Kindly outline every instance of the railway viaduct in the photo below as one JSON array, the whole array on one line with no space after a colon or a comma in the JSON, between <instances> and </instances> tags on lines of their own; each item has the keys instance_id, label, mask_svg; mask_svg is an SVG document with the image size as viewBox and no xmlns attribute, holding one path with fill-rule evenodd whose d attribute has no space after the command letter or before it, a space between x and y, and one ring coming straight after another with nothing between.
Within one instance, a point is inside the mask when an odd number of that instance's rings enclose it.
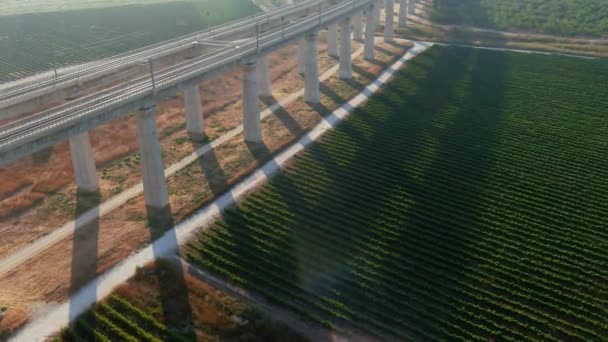
<instances>
[{"instance_id":1,"label":"railway viaduct","mask_svg":"<svg viewBox=\"0 0 608 342\"><path fill-rule=\"evenodd\" d=\"M141 70L141 64L151 67L147 74L133 76L107 88L74 99L54 108L20 118L0 127L0 167L64 140L69 140L74 173L79 191L92 192L98 191L98 177L88 130L135 112L138 144L140 149L145 201L149 214L167 208L169 200L160 145L155 120L156 102L180 92L184 95L186 129L193 139L205 138L205 123L199 88L201 82L235 68L242 69L243 127L245 141L256 143L262 142L259 96L272 95L266 55L288 44L298 44L298 68L305 78L305 102L317 104L320 100L317 40L320 29L328 28L328 54L339 58L339 77L345 79L352 78L351 39L364 40L364 59L374 60L375 32L379 24L383 6L386 18L384 41L394 40L394 0L306 0L221 26L205 32L199 32L77 69L59 77L56 72L53 78L21 83L0 95L0 117L20 114L31 106L45 100L67 96L87 82L125 72L136 66ZM408 10L412 11L416 0L401 0L398 25L405 25ZM167 66L155 71L152 64L161 61Z\"/></svg>"}]
</instances>

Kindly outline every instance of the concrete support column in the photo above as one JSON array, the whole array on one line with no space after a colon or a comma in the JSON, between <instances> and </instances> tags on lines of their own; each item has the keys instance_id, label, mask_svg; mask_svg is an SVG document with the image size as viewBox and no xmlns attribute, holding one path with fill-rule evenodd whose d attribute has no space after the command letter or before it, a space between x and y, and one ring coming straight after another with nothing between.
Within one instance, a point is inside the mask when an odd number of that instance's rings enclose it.
<instances>
[{"instance_id":1,"label":"concrete support column","mask_svg":"<svg viewBox=\"0 0 608 342\"><path fill-rule=\"evenodd\" d=\"M416 5L416 0L409 0L408 3L408 13L412 15L415 15L416 13L415 9Z\"/></svg>"},{"instance_id":2,"label":"concrete support column","mask_svg":"<svg viewBox=\"0 0 608 342\"><path fill-rule=\"evenodd\" d=\"M306 70L306 40L307 39L303 38L299 41L298 50L298 72L303 75Z\"/></svg>"},{"instance_id":3,"label":"concrete support column","mask_svg":"<svg viewBox=\"0 0 608 342\"><path fill-rule=\"evenodd\" d=\"M353 16L353 39L361 41L363 38L363 23L362 12L360 12Z\"/></svg>"},{"instance_id":4,"label":"concrete support column","mask_svg":"<svg viewBox=\"0 0 608 342\"><path fill-rule=\"evenodd\" d=\"M141 167L144 189L144 196L147 210L149 214L153 211L166 209L169 204L169 200L160 144L155 121L156 105L140 110L136 115L136 121L137 135L141 158Z\"/></svg>"},{"instance_id":5,"label":"concrete support column","mask_svg":"<svg viewBox=\"0 0 608 342\"><path fill-rule=\"evenodd\" d=\"M348 79L352 78L352 68L351 45L351 30L350 25L351 19L347 18L340 23L340 45L339 74L340 78L344 79Z\"/></svg>"},{"instance_id":6,"label":"concrete support column","mask_svg":"<svg viewBox=\"0 0 608 342\"><path fill-rule=\"evenodd\" d=\"M365 30L364 51L364 59L371 61L375 59L375 36L376 22L375 11L379 7L377 2L367 9L366 16L366 26Z\"/></svg>"},{"instance_id":7,"label":"concrete support column","mask_svg":"<svg viewBox=\"0 0 608 342\"><path fill-rule=\"evenodd\" d=\"M305 101L309 103L320 103L319 77L318 54L317 39L318 41L318 32L306 34L305 41L306 64L305 77Z\"/></svg>"},{"instance_id":8,"label":"concrete support column","mask_svg":"<svg viewBox=\"0 0 608 342\"><path fill-rule=\"evenodd\" d=\"M99 191L98 179L94 156L88 132L84 132L70 137L69 142L74 175L76 179L76 183L79 191L90 192L95 192Z\"/></svg>"},{"instance_id":9,"label":"concrete support column","mask_svg":"<svg viewBox=\"0 0 608 342\"><path fill-rule=\"evenodd\" d=\"M408 4L408 0L400 0L399 12L399 16L398 23L399 27L406 27L407 25Z\"/></svg>"},{"instance_id":10,"label":"concrete support column","mask_svg":"<svg viewBox=\"0 0 608 342\"><path fill-rule=\"evenodd\" d=\"M331 24L328 29L328 55L331 57L338 57L338 28L337 24Z\"/></svg>"},{"instance_id":11,"label":"concrete support column","mask_svg":"<svg viewBox=\"0 0 608 342\"><path fill-rule=\"evenodd\" d=\"M381 23L381 7L384 2L384 0L379 0L373 5L375 29L378 29Z\"/></svg>"},{"instance_id":12,"label":"concrete support column","mask_svg":"<svg viewBox=\"0 0 608 342\"><path fill-rule=\"evenodd\" d=\"M245 140L249 142L262 142L260 115L256 71L257 60L253 59L244 60L242 68L243 70L243 125Z\"/></svg>"},{"instance_id":13,"label":"concrete support column","mask_svg":"<svg viewBox=\"0 0 608 342\"><path fill-rule=\"evenodd\" d=\"M385 5L385 18L384 41L386 42L390 42L394 41L394 0L386 0Z\"/></svg>"},{"instance_id":14,"label":"concrete support column","mask_svg":"<svg viewBox=\"0 0 608 342\"><path fill-rule=\"evenodd\" d=\"M271 96L272 94L271 83L269 73L268 61L266 56L262 56L257 60L256 71L257 75L257 79L258 95L261 96Z\"/></svg>"},{"instance_id":15,"label":"concrete support column","mask_svg":"<svg viewBox=\"0 0 608 342\"><path fill-rule=\"evenodd\" d=\"M201 140L206 137L205 128L200 92L200 88L199 84L184 90L184 99L186 118L186 125L187 131L191 138L195 140Z\"/></svg>"}]
</instances>

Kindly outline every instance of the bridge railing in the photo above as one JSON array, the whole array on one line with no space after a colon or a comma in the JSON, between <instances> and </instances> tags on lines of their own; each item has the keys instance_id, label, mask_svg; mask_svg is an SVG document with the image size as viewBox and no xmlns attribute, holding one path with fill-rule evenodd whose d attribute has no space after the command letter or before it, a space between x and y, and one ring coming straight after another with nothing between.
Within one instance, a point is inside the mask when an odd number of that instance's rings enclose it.
<instances>
[{"instance_id":1,"label":"bridge railing","mask_svg":"<svg viewBox=\"0 0 608 342\"><path fill-rule=\"evenodd\" d=\"M348 0L325 10L321 7L317 15L310 15L297 22L260 35L239 46L222 48L214 52L172 66L155 74L154 80L147 75L70 102L59 109L54 109L37 114L2 127L0 134L0 153L7 151L16 146L34 140L41 134L50 134L54 131L69 127L79 120L86 120L129 103L141 100L160 91L172 87L226 65L240 60L258 55L261 50L269 49L276 45L298 37L313 30L317 30L326 25L377 0Z\"/></svg>"},{"instance_id":2,"label":"bridge railing","mask_svg":"<svg viewBox=\"0 0 608 342\"><path fill-rule=\"evenodd\" d=\"M42 95L50 89L65 87L84 80L94 78L103 73L114 69L121 68L138 61L161 57L189 47L199 39L225 34L238 29L246 30L261 20L268 20L298 12L319 2L319 0L308 0L291 5L283 6L272 12L257 14L213 27L208 30L200 31L189 34L166 41L93 62L86 63L79 66L69 67L54 72L48 72L45 76L39 75L30 77L31 81L18 82L14 87L6 88L0 96L0 109L24 99Z\"/></svg>"}]
</instances>

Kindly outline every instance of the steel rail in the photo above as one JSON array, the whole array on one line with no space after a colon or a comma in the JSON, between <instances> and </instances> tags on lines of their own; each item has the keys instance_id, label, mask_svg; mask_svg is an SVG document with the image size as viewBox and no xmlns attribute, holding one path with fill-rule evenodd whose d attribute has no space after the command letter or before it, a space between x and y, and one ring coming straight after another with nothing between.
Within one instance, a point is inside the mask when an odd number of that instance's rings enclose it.
<instances>
[{"instance_id":1,"label":"steel rail","mask_svg":"<svg viewBox=\"0 0 608 342\"><path fill-rule=\"evenodd\" d=\"M112 98L111 103L119 102L121 98L124 98L133 93L136 93L141 90L150 90L150 80L146 77L140 77L139 79L131 81L126 84L116 86L108 91L102 91L106 95L93 94L70 104L60 111L51 110L50 113L40 113L40 118L35 120L29 120L30 118L22 120L31 126L32 124L47 125L57 117L64 119L72 112L88 106L95 106L99 101L103 102L103 98L108 97ZM237 59L242 58L242 54L252 52L254 41L250 43L242 46L239 50L244 50L239 54L232 53L230 48L225 49L220 53L214 53L209 57L203 57L191 62L186 62L170 67L157 76L157 81L160 86L167 84L166 78L170 78L168 86L190 76L189 71L200 69L201 63L203 67L208 66L212 63L225 62L226 58ZM296 29L303 24L309 24L311 29L319 25L315 18L314 18L305 20L304 23L298 23L282 31L282 35L289 35L290 31ZM13 126L17 126L3 130L2 138L6 137L12 133L23 133L19 127L23 128L20 122L2 127ZM277 39L281 39L276 31L260 38L262 45L266 44L269 39L276 38L269 44L274 44ZM333 18L332 13L345 8L349 8L352 1L346 5L342 5L332 9L324 14L326 18ZM135 88L130 87L134 84ZM16 128L18 132L14 132Z\"/></svg>"},{"instance_id":2,"label":"steel rail","mask_svg":"<svg viewBox=\"0 0 608 342\"><path fill-rule=\"evenodd\" d=\"M251 16L214 27L210 30L196 32L167 41L155 44L96 62L91 62L96 64L76 70L57 78L52 75L46 80L40 79L33 80L31 85L21 86L17 89L10 90L0 95L0 109L32 97L44 94L51 90L75 83L83 79L91 79L104 73L116 69L124 68L144 60L166 56L189 47L196 43L200 39L215 39L250 30L261 20L269 21L278 20L282 17L293 15L317 6L319 0L309 0L292 5L283 6L274 11Z\"/></svg>"},{"instance_id":3,"label":"steel rail","mask_svg":"<svg viewBox=\"0 0 608 342\"><path fill-rule=\"evenodd\" d=\"M351 0L334 5L321 13L310 15L288 26L264 33L256 39L251 39L246 43L237 47L226 47L217 51L169 67L157 73L154 84L149 77L143 76L136 79L84 97L55 109L40 113L34 117L29 117L4 126L0 134L0 152L4 152L35 139L40 136L72 125L79 120L85 120L134 101L140 100L157 92L166 89L203 74L217 67L257 55L259 50L269 48L302 34L318 28L368 4L376 0Z\"/></svg>"}]
</instances>

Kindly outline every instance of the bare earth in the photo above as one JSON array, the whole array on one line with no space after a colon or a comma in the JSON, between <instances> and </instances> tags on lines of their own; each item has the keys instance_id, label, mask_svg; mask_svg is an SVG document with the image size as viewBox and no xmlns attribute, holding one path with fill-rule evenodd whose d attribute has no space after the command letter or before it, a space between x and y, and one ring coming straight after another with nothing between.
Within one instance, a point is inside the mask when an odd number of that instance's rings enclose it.
<instances>
[{"instance_id":1,"label":"bare earth","mask_svg":"<svg viewBox=\"0 0 608 342\"><path fill-rule=\"evenodd\" d=\"M64 142L55 146L49 151L19 160L8 167L0 170L0 258L48 233L53 229L70 220L98 202L107 199L140 181L139 159L135 128L135 118L131 116L94 129L90 134L100 178L101 197L78 197L73 176L68 142ZM206 132L211 141L241 123L241 71L235 70L217 79L203 83L201 89L207 126ZM178 96L158 103L157 124L162 144L165 166L171 165L191 153L195 147L185 132L185 121L182 96ZM269 60L275 97L280 98L302 87L303 81L296 71L296 46L290 46L271 55ZM336 62L322 54L320 68L324 71ZM320 43L321 52L326 49L326 43ZM358 44L353 44L354 49L358 48Z\"/></svg>"},{"instance_id":2,"label":"bare earth","mask_svg":"<svg viewBox=\"0 0 608 342\"><path fill-rule=\"evenodd\" d=\"M207 203L280 149L317 124L321 118L350 98L371 81L389 64L404 53L412 45L408 43L382 44L378 45L377 62L366 62L359 58L354 61L355 78L346 82L333 77L323 83L321 104L311 107L300 99L263 120L264 145L254 146L244 143L241 135L235 137L168 179L168 183L173 220L177 222ZM149 229L145 216L143 196L139 196L80 231L76 235L59 242L39 255L4 275L0 281L0 302L12 308L27 308L39 302L60 302L91 278L107 269L149 243L159 232ZM32 209L2 221L0 236L11 236L12 243L0 239L1 255L5 255L73 217L78 201L78 211L99 202L100 199L77 197L72 179L69 152L65 143L56 146L46 167L34 168L37 173L29 180L53 172L52 181L59 182L61 177L65 183L55 195L46 197ZM123 188L139 182L139 168L136 155L132 153L137 149L132 117L97 129L92 134L96 157L101 176L102 197L106 198ZM240 75L238 71L203 85L202 93L208 126L207 133L212 138L240 124L241 111L240 94ZM186 137L181 98L177 97L160 103L157 118L166 165L171 164L192 152L195 145ZM270 104L302 87L302 78L297 74L296 49L289 47L272 55L271 64L274 98L265 98L263 107ZM19 174L20 168L33 166L32 160L23 160L11 167L12 174ZM326 70L337 61L324 55L321 59L321 70ZM32 189L20 191L27 194Z\"/></svg>"}]
</instances>

